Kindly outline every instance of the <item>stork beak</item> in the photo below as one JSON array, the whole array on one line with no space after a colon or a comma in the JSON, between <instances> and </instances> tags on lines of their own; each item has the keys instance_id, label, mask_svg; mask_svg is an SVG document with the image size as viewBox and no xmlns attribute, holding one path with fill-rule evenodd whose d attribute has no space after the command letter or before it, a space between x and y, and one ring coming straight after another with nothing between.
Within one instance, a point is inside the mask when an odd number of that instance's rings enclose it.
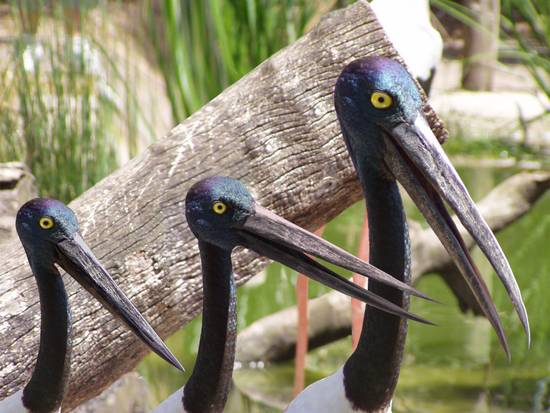
<instances>
[{"instance_id":1,"label":"stork beak","mask_svg":"<svg viewBox=\"0 0 550 413\"><path fill-rule=\"evenodd\" d=\"M57 244L58 252L58 264L115 316L119 318L154 352L169 363L183 372L183 367L145 319L116 284L108 272L101 264L86 244L78 232L73 237L62 240Z\"/></svg>"},{"instance_id":2,"label":"stork beak","mask_svg":"<svg viewBox=\"0 0 550 413\"><path fill-rule=\"evenodd\" d=\"M384 272L346 252L315 235L297 226L260 206L256 204L254 214L248 217L243 225L237 229L241 245L247 248L281 263L329 287L349 296L360 300L371 306L395 315L428 324L432 323L403 309L399 306L371 292L360 287L325 267L307 255L312 255L343 268L360 274L422 298L429 299L427 296L408 285L397 280Z\"/></svg>"},{"instance_id":3,"label":"stork beak","mask_svg":"<svg viewBox=\"0 0 550 413\"><path fill-rule=\"evenodd\" d=\"M428 124L424 116L419 113L413 123L401 122L390 130L385 130L386 155L384 159L388 168L409 194L456 264L495 330L506 354L510 357L509 350L497 311L486 286L455 224L446 209L444 201L454 211L463 225L471 235L492 265L505 287L518 314L530 343L530 333L527 313L518 286L508 262L494 235L480 213Z\"/></svg>"}]
</instances>

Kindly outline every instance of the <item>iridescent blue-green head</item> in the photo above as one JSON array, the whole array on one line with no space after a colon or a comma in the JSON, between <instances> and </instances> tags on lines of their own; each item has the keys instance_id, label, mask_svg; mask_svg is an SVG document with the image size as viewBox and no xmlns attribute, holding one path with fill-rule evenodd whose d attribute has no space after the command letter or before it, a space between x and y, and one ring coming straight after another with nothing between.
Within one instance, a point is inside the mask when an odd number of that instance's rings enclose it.
<instances>
[{"instance_id":1,"label":"iridescent blue-green head","mask_svg":"<svg viewBox=\"0 0 550 413\"><path fill-rule=\"evenodd\" d=\"M391 131L405 123L413 126L419 116L423 118L422 111L422 98L413 79L406 69L398 62L389 58L378 56L371 56L366 58L357 60L346 66L341 73L337 81L334 95L335 105L348 147L352 155L354 162L368 162L372 168L383 169L382 160L384 156L386 143L382 131Z\"/></svg>"},{"instance_id":2,"label":"iridescent blue-green head","mask_svg":"<svg viewBox=\"0 0 550 413\"><path fill-rule=\"evenodd\" d=\"M183 368L148 323L115 283L111 276L95 256L83 239L79 231L79 223L73 211L60 201L54 199L36 198L25 203L18 212L16 219L16 229L38 282L45 282L50 277L58 277L59 273L54 265L61 267L86 289L114 315L119 318L158 355L179 369Z\"/></svg>"},{"instance_id":3,"label":"iridescent blue-green head","mask_svg":"<svg viewBox=\"0 0 550 413\"><path fill-rule=\"evenodd\" d=\"M385 188L384 184L399 181L409 194L449 252L462 272L495 329L505 349L507 345L498 316L486 287L461 237L445 207L445 201L453 210L484 252L503 282L510 295L526 331L529 333L527 316L518 286L504 254L435 136L424 115L421 95L412 77L400 63L387 57L371 56L355 61L344 67L336 83L334 94L335 107L344 138L360 180L372 206L376 204L375 194L369 188Z\"/></svg>"},{"instance_id":4,"label":"iridescent blue-green head","mask_svg":"<svg viewBox=\"0 0 550 413\"><path fill-rule=\"evenodd\" d=\"M192 232L200 242L213 245L229 253L237 246L241 246L286 265L334 289L388 312L421 321L425 321L394 304L358 287L310 258L308 254L321 258L336 265L372 278L418 296L426 298L422 293L336 247L312 233L304 230L256 203L249 191L240 181L227 177L216 176L206 178L196 183L187 191L185 209L187 222Z\"/></svg>"},{"instance_id":5,"label":"iridescent blue-green head","mask_svg":"<svg viewBox=\"0 0 550 413\"><path fill-rule=\"evenodd\" d=\"M214 176L202 180L194 184L189 190L186 197L186 217L190 228L197 238L226 249L233 249L238 243L238 237L233 229L244 223L247 217L255 213L255 202L247 188L239 181L232 178L220 176Z\"/></svg>"},{"instance_id":6,"label":"iridescent blue-green head","mask_svg":"<svg viewBox=\"0 0 550 413\"><path fill-rule=\"evenodd\" d=\"M16 219L16 226L17 232L28 254L50 255L54 254L56 244L64 239L71 239L79 230L79 224L73 211L60 201L53 199L41 198L37 198L29 201L22 206L18 212Z\"/></svg>"},{"instance_id":7,"label":"iridescent blue-green head","mask_svg":"<svg viewBox=\"0 0 550 413\"><path fill-rule=\"evenodd\" d=\"M372 56L352 62L344 68L337 81L335 96L335 100L340 112L346 117L355 116L365 121L382 126L390 126L402 120L413 122L422 107L422 99L414 81L408 71L398 62L392 59L376 56ZM355 119L347 119L352 122Z\"/></svg>"}]
</instances>

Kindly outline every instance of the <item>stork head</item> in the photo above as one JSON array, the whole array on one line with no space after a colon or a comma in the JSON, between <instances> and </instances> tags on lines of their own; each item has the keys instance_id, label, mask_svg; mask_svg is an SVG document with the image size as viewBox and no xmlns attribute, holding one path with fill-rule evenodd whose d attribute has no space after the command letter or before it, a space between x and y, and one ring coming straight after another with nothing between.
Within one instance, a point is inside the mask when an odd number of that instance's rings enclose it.
<instances>
[{"instance_id":1,"label":"stork head","mask_svg":"<svg viewBox=\"0 0 550 413\"><path fill-rule=\"evenodd\" d=\"M484 220L461 180L432 131L422 111L422 99L414 81L404 67L395 60L378 56L371 56L352 62L343 69L337 81L334 94L335 106L345 141L358 174L367 195L369 179L399 181L414 201L457 265L488 318L493 325L506 352L508 348L499 317L487 288L458 230L446 209L446 204L453 210L493 266L508 292L529 338L530 337L527 314L518 286L508 262L494 235Z\"/></svg>"},{"instance_id":2,"label":"stork head","mask_svg":"<svg viewBox=\"0 0 550 413\"><path fill-rule=\"evenodd\" d=\"M190 229L199 240L229 251L239 245L290 267L320 282L345 294L361 300L384 311L419 321L427 322L421 318L370 292L359 287L313 260L307 254L316 256L343 268L354 271L409 293L425 298L427 297L410 286L396 279L322 239L282 218L257 204L245 186L239 181L231 178L215 176L201 180L193 185L189 190L186 197L186 217Z\"/></svg>"},{"instance_id":3,"label":"stork head","mask_svg":"<svg viewBox=\"0 0 550 413\"><path fill-rule=\"evenodd\" d=\"M18 212L16 220L16 230L24 246L29 253L43 255L53 255L56 243L65 238L71 238L79 229L79 224L73 211L60 201L53 199L36 198L27 202Z\"/></svg>"},{"instance_id":4,"label":"stork head","mask_svg":"<svg viewBox=\"0 0 550 413\"><path fill-rule=\"evenodd\" d=\"M59 275L54 266L59 265L99 301L115 316L119 318L152 350L168 362L182 371L182 366L172 354L154 330L121 290L84 241L79 231L79 223L73 211L60 201L53 199L36 198L25 203L18 212L16 220L16 226L17 232L28 256L29 262L37 277Z\"/></svg>"},{"instance_id":5,"label":"stork head","mask_svg":"<svg viewBox=\"0 0 550 413\"><path fill-rule=\"evenodd\" d=\"M186 197L186 214L188 225L197 238L226 249L233 249L239 242L234 229L243 224L247 217L254 213L255 203L249 191L240 181L228 177L214 176L202 180L194 184L189 190Z\"/></svg>"},{"instance_id":6,"label":"stork head","mask_svg":"<svg viewBox=\"0 0 550 413\"><path fill-rule=\"evenodd\" d=\"M414 81L405 68L395 60L382 57L374 56L354 61L346 66L338 78L335 90L335 105L339 120L353 161L366 162L383 173L389 173L383 162L386 149L385 131L390 131L404 123L412 125L421 113L422 105L422 99Z\"/></svg>"}]
</instances>

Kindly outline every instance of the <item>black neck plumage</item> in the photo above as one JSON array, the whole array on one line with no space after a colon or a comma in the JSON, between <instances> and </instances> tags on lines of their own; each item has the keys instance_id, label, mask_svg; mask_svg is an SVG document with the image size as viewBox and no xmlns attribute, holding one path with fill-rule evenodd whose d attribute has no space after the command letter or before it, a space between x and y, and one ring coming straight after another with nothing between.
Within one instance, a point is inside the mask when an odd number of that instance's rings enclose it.
<instances>
[{"instance_id":1,"label":"black neck plumage","mask_svg":"<svg viewBox=\"0 0 550 413\"><path fill-rule=\"evenodd\" d=\"M40 347L35 367L31 378L23 392L23 404L32 413L47 413L56 412L60 407L67 388L70 369L71 343L71 315L66 292L61 276L53 264L47 265L38 264L30 259L31 266L37 282L40 300L41 314Z\"/></svg>"},{"instance_id":2,"label":"black neck plumage","mask_svg":"<svg viewBox=\"0 0 550 413\"><path fill-rule=\"evenodd\" d=\"M407 331L407 322L403 319L372 308L367 307L360 340L355 351L344 366L344 378L346 395L354 407L366 412L384 412L390 404L398 380ZM396 181L375 174L363 173L359 170L367 204L370 244L370 261L373 265L390 274L401 281L410 282L410 249L407 225L401 198ZM368 289L402 307L408 309L408 299L400 291L370 280Z\"/></svg>"},{"instance_id":3,"label":"black neck plumage","mask_svg":"<svg viewBox=\"0 0 550 413\"><path fill-rule=\"evenodd\" d=\"M236 288L232 270L231 255L230 251L225 250L211 244L199 241L203 275L203 317L199 349L195 366L191 376L184 389L183 403L186 411L190 413L218 413L223 411L231 383L235 353L235 348L237 328L236 307Z\"/></svg>"}]
</instances>

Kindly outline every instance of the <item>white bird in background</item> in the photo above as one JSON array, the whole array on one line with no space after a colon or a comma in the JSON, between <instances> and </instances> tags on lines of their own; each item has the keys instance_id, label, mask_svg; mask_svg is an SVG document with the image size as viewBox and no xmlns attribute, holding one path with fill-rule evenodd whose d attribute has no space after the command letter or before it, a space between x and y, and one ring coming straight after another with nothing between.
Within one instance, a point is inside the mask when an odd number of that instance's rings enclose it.
<instances>
[{"instance_id":1,"label":"white bird in background","mask_svg":"<svg viewBox=\"0 0 550 413\"><path fill-rule=\"evenodd\" d=\"M391 42L407 65L409 70L422 86L427 94L429 94L432 80L438 65L442 57L443 43L440 33L431 25L429 0L373 0L370 5Z\"/></svg>"}]
</instances>

